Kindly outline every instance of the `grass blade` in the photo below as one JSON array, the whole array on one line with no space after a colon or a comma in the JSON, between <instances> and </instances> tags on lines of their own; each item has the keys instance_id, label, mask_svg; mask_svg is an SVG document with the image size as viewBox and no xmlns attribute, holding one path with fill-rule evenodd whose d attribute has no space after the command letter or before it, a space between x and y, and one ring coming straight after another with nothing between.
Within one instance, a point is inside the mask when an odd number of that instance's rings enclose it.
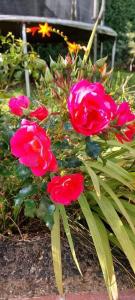
<instances>
[{"instance_id":1,"label":"grass blade","mask_svg":"<svg viewBox=\"0 0 135 300\"><path fill-rule=\"evenodd\" d=\"M92 212L87 201L86 197L82 194L79 199L79 203L86 220L93 239L94 244L96 249L99 260L102 270L106 285L108 290L110 300L111 299L117 300L118 298L117 287L116 282L113 265L112 257L110 249L108 240L107 233L103 224L99 218L93 213Z\"/></svg>"},{"instance_id":2,"label":"grass blade","mask_svg":"<svg viewBox=\"0 0 135 300\"><path fill-rule=\"evenodd\" d=\"M103 180L100 180L100 183L104 189L111 197L115 202L117 205L120 211L125 218L129 224L131 228L135 235L135 229L134 224L133 224L131 219L130 216L120 200L117 196L109 186L107 183L103 182Z\"/></svg>"},{"instance_id":3,"label":"grass blade","mask_svg":"<svg viewBox=\"0 0 135 300\"><path fill-rule=\"evenodd\" d=\"M60 235L60 222L59 209L57 205L54 214L54 223L53 227L51 231L51 239L52 255L53 261L54 271L56 282L57 287L60 295L63 295L63 291L62 276L62 269L61 256L61 252Z\"/></svg>"},{"instance_id":4,"label":"grass blade","mask_svg":"<svg viewBox=\"0 0 135 300\"><path fill-rule=\"evenodd\" d=\"M128 259L133 270L135 273L135 248L131 241L125 228L124 225L121 220L111 202L110 200L105 197L101 197L100 201L99 198L95 195L97 194L93 195L96 200L98 204L108 223L112 229L115 234L118 241L120 243L123 250Z\"/></svg>"},{"instance_id":5,"label":"grass blade","mask_svg":"<svg viewBox=\"0 0 135 300\"><path fill-rule=\"evenodd\" d=\"M97 162L90 162L90 164L89 162L90 166L104 173L110 177L117 180L126 186L131 189L133 189L133 187L131 183L126 180L114 171L110 168L112 167L104 166L102 165L104 164Z\"/></svg>"},{"instance_id":6,"label":"grass blade","mask_svg":"<svg viewBox=\"0 0 135 300\"><path fill-rule=\"evenodd\" d=\"M89 165L85 162L83 162L90 176L94 187L97 195L100 199L100 186L98 177L95 172L94 172L90 166L91 165Z\"/></svg>"},{"instance_id":7,"label":"grass blade","mask_svg":"<svg viewBox=\"0 0 135 300\"><path fill-rule=\"evenodd\" d=\"M111 146L115 146L118 147L123 148L129 152L131 153L131 155L135 156L135 149L133 148L134 144L131 144L131 147L129 142L127 146L127 143L121 143L117 141L113 140L109 140L108 142L107 140L107 144Z\"/></svg>"},{"instance_id":8,"label":"grass blade","mask_svg":"<svg viewBox=\"0 0 135 300\"><path fill-rule=\"evenodd\" d=\"M59 205L60 214L62 218L64 228L68 241L72 255L75 263L81 275L82 275L82 273L77 259L75 251L73 242L71 234L70 229L68 222L68 218L65 210L65 207L61 205Z\"/></svg>"},{"instance_id":9,"label":"grass blade","mask_svg":"<svg viewBox=\"0 0 135 300\"><path fill-rule=\"evenodd\" d=\"M134 181L133 180L133 178L131 174L131 173L128 172L123 168L116 163L115 163L110 160L107 161L107 167L108 165L110 169L111 167L111 169L122 177L126 180L130 182Z\"/></svg>"}]
</instances>

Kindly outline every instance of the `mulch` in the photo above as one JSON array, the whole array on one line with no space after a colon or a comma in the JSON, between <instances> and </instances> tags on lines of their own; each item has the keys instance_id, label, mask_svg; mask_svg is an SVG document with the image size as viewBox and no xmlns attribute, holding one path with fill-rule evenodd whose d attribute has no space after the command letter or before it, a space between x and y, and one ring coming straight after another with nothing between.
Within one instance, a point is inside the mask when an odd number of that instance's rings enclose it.
<instances>
[{"instance_id":1,"label":"mulch","mask_svg":"<svg viewBox=\"0 0 135 300\"><path fill-rule=\"evenodd\" d=\"M48 300L60 298L53 296L57 294L57 289L55 285L55 282L52 263L51 251L50 234L47 232L43 233L40 233L35 236L23 236L23 240L16 236L9 238L4 238L0 240L0 300L14 299L21 300L24 298L30 298L34 297L34 300L40 300L36 296L46 296L47 298L40 298L43 300ZM92 242L76 236L74 238L76 251L80 266L83 273L83 277L81 277L72 259L67 241L63 236L62 239L62 251L63 273L63 277L64 291L70 295L66 296L66 300L82 300L82 296L78 299L76 294L84 292L87 293L91 292L94 293L98 292L101 295L105 292L105 287L103 277L96 255ZM135 286L135 280L131 271L124 257L119 264L115 264L115 269L117 277L119 290L125 291L128 289L133 289ZM83 300L95 300L93 293L91 297L89 294ZM121 300L129 300L130 298L124 298ZM49 298L51 294L53 298ZM74 296L70 294L73 292ZM133 299L135 300L135 294ZM102 299L100 295L100 300Z\"/></svg>"}]
</instances>

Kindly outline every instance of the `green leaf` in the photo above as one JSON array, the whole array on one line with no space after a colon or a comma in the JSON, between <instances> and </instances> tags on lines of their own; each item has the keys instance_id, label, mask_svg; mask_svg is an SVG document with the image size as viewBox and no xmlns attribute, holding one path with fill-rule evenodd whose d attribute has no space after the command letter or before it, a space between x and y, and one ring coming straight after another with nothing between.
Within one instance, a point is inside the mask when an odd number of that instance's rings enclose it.
<instances>
[{"instance_id":1,"label":"green leaf","mask_svg":"<svg viewBox=\"0 0 135 300\"><path fill-rule=\"evenodd\" d=\"M112 140L108 140L110 141L107 141L108 146L109 145L118 147L123 148L129 152L130 154L131 152L131 155L135 156L135 148L134 150L131 143L131 147L129 142L127 146L127 143L121 143L117 141Z\"/></svg>"},{"instance_id":2,"label":"green leaf","mask_svg":"<svg viewBox=\"0 0 135 300\"><path fill-rule=\"evenodd\" d=\"M135 205L123 199L121 199L122 202L125 208L131 213L135 216ZM135 195L134 196L135 198Z\"/></svg>"},{"instance_id":3,"label":"green leaf","mask_svg":"<svg viewBox=\"0 0 135 300\"><path fill-rule=\"evenodd\" d=\"M130 182L129 182L122 177L116 172L111 169L112 168L108 166L104 166L102 163L98 162L92 162L88 163L87 161L87 165L92 167L108 175L108 176L117 180L129 188L132 189L133 187Z\"/></svg>"},{"instance_id":4,"label":"green leaf","mask_svg":"<svg viewBox=\"0 0 135 300\"><path fill-rule=\"evenodd\" d=\"M36 184L31 184L29 185L28 185L24 187L20 190L18 194L19 196L20 197L24 198L28 196L32 195L38 192L38 189Z\"/></svg>"},{"instance_id":5,"label":"green leaf","mask_svg":"<svg viewBox=\"0 0 135 300\"><path fill-rule=\"evenodd\" d=\"M126 180L130 182L134 181L133 180L133 178L131 174L131 173L128 172L123 168L116 163L115 163L110 160L108 160L106 166L107 166L112 169L112 170L118 174Z\"/></svg>"},{"instance_id":6,"label":"green leaf","mask_svg":"<svg viewBox=\"0 0 135 300\"><path fill-rule=\"evenodd\" d=\"M99 19L98 17L93 27L93 29L88 42L86 51L85 52L82 63L82 68L86 63L87 61L90 54L90 53L92 46L95 34L96 34L97 27L98 25Z\"/></svg>"},{"instance_id":7,"label":"green leaf","mask_svg":"<svg viewBox=\"0 0 135 300\"><path fill-rule=\"evenodd\" d=\"M34 200L33 200L27 199L29 200L25 200L24 205L25 205L24 212L25 216L28 217L34 218L36 214L36 204Z\"/></svg>"},{"instance_id":8,"label":"green leaf","mask_svg":"<svg viewBox=\"0 0 135 300\"><path fill-rule=\"evenodd\" d=\"M116 237L114 233L108 231L108 237L111 243L116 246L122 251L122 248Z\"/></svg>"},{"instance_id":9,"label":"green leaf","mask_svg":"<svg viewBox=\"0 0 135 300\"><path fill-rule=\"evenodd\" d=\"M124 225L121 220L111 202L110 200L103 196L102 196L100 200L95 194L94 196L98 204L108 223L112 229L115 234L118 241L120 243L123 250L128 259L133 270L135 273L135 248L130 240L126 230L125 229Z\"/></svg>"},{"instance_id":10,"label":"green leaf","mask_svg":"<svg viewBox=\"0 0 135 300\"><path fill-rule=\"evenodd\" d=\"M18 216L21 209L22 205L24 201L25 200L21 197L17 196L14 198L14 203L13 212L14 220L16 220Z\"/></svg>"},{"instance_id":11,"label":"green leaf","mask_svg":"<svg viewBox=\"0 0 135 300\"><path fill-rule=\"evenodd\" d=\"M125 224L125 228L127 232L130 239L134 245L135 248L135 236L128 225L129 224Z\"/></svg>"},{"instance_id":12,"label":"green leaf","mask_svg":"<svg viewBox=\"0 0 135 300\"><path fill-rule=\"evenodd\" d=\"M4 177L7 177L11 175L11 171L9 171L8 167L7 169L5 165L1 166L0 167L0 175Z\"/></svg>"},{"instance_id":13,"label":"green leaf","mask_svg":"<svg viewBox=\"0 0 135 300\"><path fill-rule=\"evenodd\" d=\"M95 65L100 68L103 67L108 57L107 56L100 59L95 62Z\"/></svg>"},{"instance_id":14,"label":"green leaf","mask_svg":"<svg viewBox=\"0 0 135 300\"><path fill-rule=\"evenodd\" d=\"M96 142L91 140L90 137L86 137L86 148L85 150L87 155L95 159L97 159L97 158L99 155L101 151L100 145Z\"/></svg>"},{"instance_id":15,"label":"green leaf","mask_svg":"<svg viewBox=\"0 0 135 300\"><path fill-rule=\"evenodd\" d=\"M96 192L97 195L100 199L100 186L98 177L95 172L94 172L90 166L91 165L83 161L84 164L90 176Z\"/></svg>"},{"instance_id":16,"label":"green leaf","mask_svg":"<svg viewBox=\"0 0 135 300\"><path fill-rule=\"evenodd\" d=\"M128 213L120 200L117 196L109 186L107 183L103 182L103 180L100 180L100 184L102 185L104 189L111 197L115 202L119 208L121 213L125 218L129 224L131 228L135 235L135 229L134 224L133 224L131 219Z\"/></svg>"},{"instance_id":17,"label":"green leaf","mask_svg":"<svg viewBox=\"0 0 135 300\"><path fill-rule=\"evenodd\" d=\"M28 168L21 164L20 164L16 166L16 172L17 176L24 180L30 176L31 174L31 172Z\"/></svg>"},{"instance_id":18,"label":"green leaf","mask_svg":"<svg viewBox=\"0 0 135 300\"><path fill-rule=\"evenodd\" d=\"M105 281L108 291L110 299L114 299L116 300L118 299L118 295L116 281L114 270L112 257L108 239L107 233L105 228L102 222L96 214L92 212L86 199L84 195L81 195L79 199L79 203L82 211L84 215L90 231L92 236L93 240L97 253L102 270Z\"/></svg>"},{"instance_id":19,"label":"green leaf","mask_svg":"<svg viewBox=\"0 0 135 300\"><path fill-rule=\"evenodd\" d=\"M43 197L40 202L39 206L36 213L38 218L39 218L44 221L47 227L51 230L53 226L54 222L53 214L54 214L55 209L55 205L51 203L49 199L47 197Z\"/></svg>"},{"instance_id":20,"label":"green leaf","mask_svg":"<svg viewBox=\"0 0 135 300\"><path fill-rule=\"evenodd\" d=\"M51 231L51 239L52 255L53 261L54 271L56 282L57 287L60 295L63 295L63 291L62 276L62 270L61 253L60 235L60 222L59 209L57 205L55 212L54 213L54 223L53 227Z\"/></svg>"},{"instance_id":21,"label":"green leaf","mask_svg":"<svg viewBox=\"0 0 135 300\"><path fill-rule=\"evenodd\" d=\"M64 207L65 206L59 205L60 214L62 218L64 228L69 244L72 255L75 263L81 275L82 275L82 273L80 269L80 268L76 255L73 242L71 234L70 229L68 222L68 218Z\"/></svg>"}]
</instances>

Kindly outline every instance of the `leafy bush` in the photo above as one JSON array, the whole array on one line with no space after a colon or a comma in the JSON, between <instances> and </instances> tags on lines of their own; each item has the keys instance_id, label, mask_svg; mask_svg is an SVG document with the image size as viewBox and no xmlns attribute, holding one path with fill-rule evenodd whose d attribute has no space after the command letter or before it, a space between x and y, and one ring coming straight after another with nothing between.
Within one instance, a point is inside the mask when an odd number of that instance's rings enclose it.
<instances>
[{"instance_id":1,"label":"leafy bush","mask_svg":"<svg viewBox=\"0 0 135 300\"><path fill-rule=\"evenodd\" d=\"M28 54L24 54L24 49L23 51L24 46L23 41L20 39L15 39L14 35L12 33L8 33L7 36L4 36L0 35L0 68L0 90L8 89L8 88L16 85L20 83L24 82L24 72L25 68L27 68L31 77L32 80L37 80L41 77L44 72L46 65L45 61L41 59L33 49L31 45L29 44L28 43L29 50Z\"/></svg>"},{"instance_id":2,"label":"leafy bush","mask_svg":"<svg viewBox=\"0 0 135 300\"><path fill-rule=\"evenodd\" d=\"M131 106L132 102L129 104L123 100L129 92L126 86L127 80L120 86L119 81L108 79L111 74L107 69L106 58L99 60L93 67L91 60L87 61L92 41L91 39L83 60L76 55L68 55L65 59L59 56L58 61L50 60L50 67L45 67L43 73L36 82L36 94L40 97L29 99L24 95L12 97L6 106L1 105L0 128L1 162L1 177L0 181L1 189L0 221L4 232L9 225L9 221L16 225L22 212L26 218L40 218L51 230L51 238L53 262L57 286L60 294L63 294L60 235L60 222L62 222L65 233L67 237L73 258L80 273L80 268L75 251L70 229L70 215L78 213L80 224L85 222L93 240L97 253L110 299L118 300L118 294L111 250L111 245L115 245L125 253L134 272L135 272L135 208L134 204L135 188L134 179L135 175L134 168L135 144L134 140L135 130L135 115L132 111ZM68 207L69 203L73 205ZM76 49L78 45L74 45Z\"/></svg>"},{"instance_id":3,"label":"leafy bush","mask_svg":"<svg viewBox=\"0 0 135 300\"><path fill-rule=\"evenodd\" d=\"M117 49L117 53L116 58L118 63L124 65L128 64L127 63L128 57L130 57L130 55L127 50L128 48L128 38L127 33L135 31L135 20L134 16L135 6L135 2L134 0L128 1L130 0L118 0L112 1L114 0L109 0L107 1L106 2L106 16L105 14L106 19L105 20L107 25L111 26L118 34Z\"/></svg>"}]
</instances>

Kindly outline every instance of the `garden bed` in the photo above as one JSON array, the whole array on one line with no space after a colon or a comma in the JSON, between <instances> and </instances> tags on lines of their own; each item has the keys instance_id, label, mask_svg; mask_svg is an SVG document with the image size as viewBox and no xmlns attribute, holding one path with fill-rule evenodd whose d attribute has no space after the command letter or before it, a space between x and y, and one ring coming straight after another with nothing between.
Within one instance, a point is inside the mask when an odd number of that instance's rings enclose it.
<instances>
[{"instance_id":1,"label":"garden bed","mask_svg":"<svg viewBox=\"0 0 135 300\"><path fill-rule=\"evenodd\" d=\"M55 284L52 262L51 252L50 235L45 232L45 233L29 236L23 235L23 240L16 236L12 238L1 238L0 245L0 299L4 300L16 298L17 299L55 294L57 291ZM100 269L95 251L91 242L82 237L79 236L75 238L75 245L81 268L83 272L83 277L80 276L72 260L69 247L64 237L62 239L63 273L63 279L65 291L67 293L98 292L104 295L105 288L101 270ZM135 285L135 280L132 276L131 271L123 255L119 253L120 263L115 265L115 267L119 290L133 289Z\"/></svg>"}]
</instances>

